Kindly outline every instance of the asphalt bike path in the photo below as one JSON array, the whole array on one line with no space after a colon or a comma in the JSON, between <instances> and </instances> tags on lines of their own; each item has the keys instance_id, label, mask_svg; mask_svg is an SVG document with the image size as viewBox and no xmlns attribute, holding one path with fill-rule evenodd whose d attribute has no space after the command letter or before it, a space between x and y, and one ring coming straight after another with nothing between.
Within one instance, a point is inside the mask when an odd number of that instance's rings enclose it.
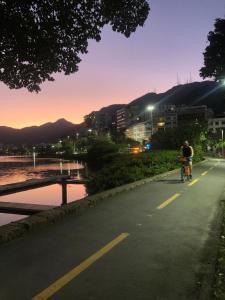
<instances>
[{"instance_id":1,"label":"asphalt bike path","mask_svg":"<svg viewBox=\"0 0 225 300\"><path fill-rule=\"evenodd\" d=\"M217 225L220 208L219 204L225 185L224 175L225 169L225 164L223 160L212 159L194 167L193 181L181 183L179 172L157 181L146 184L129 191L124 192L104 201L95 208L90 209L77 218L69 216L62 221L45 229L36 231L18 240L13 241L0 247L0 300L48 299L83 300L106 299L163 300L188 299L192 300L199 299L200 289L212 271L210 261L215 254L218 231ZM207 282L207 291L202 299L209 299L211 282Z\"/></svg>"}]
</instances>

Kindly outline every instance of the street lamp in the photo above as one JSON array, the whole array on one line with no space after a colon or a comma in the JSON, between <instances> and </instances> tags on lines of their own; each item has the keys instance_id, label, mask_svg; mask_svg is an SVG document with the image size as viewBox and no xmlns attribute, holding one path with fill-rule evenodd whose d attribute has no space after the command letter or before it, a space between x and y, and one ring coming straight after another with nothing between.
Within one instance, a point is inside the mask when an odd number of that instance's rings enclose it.
<instances>
[{"instance_id":1,"label":"street lamp","mask_svg":"<svg viewBox=\"0 0 225 300\"><path fill-rule=\"evenodd\" d=\"M153 111L154 110L154 106L150 105L148 106L147 107L148 112L149 111Z\"/></svg>"},{"instance_id":2,"label":"street lamp","mask_svg":"<svg viewBox=\"0 0 225 300\"><path fill-rule=\"evenodd\" d=\"M151 138L153 134L153 110L156 108L154 106L150 105L148 106L147 107L147 111L149 111L151 116Z\"/></svg>"}]
</instances>

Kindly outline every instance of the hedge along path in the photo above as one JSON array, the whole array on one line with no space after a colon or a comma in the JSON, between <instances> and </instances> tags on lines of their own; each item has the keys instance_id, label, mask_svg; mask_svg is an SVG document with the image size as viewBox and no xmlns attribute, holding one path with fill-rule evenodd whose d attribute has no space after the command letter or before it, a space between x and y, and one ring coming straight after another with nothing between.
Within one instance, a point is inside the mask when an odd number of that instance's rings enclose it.
<instances>
[{"instance_id":1,"label":"hedge along path","mask_svg":"<svg viewBox=\"0 0 225 300\"><path fill-rule=\"evenodd\" d=\"M180 167L180 163L177 158L179 153L174 150L163 150L159 151L153 151L150 155L147 153L141 153L137 155L127 154L113 155L114 159L104 162L104 156L102 157L103 163L100 163L101 168L96 171L89 179L86 186L87 190L90 195L102 192L113 188L119 186L131 183L140 180L158 175L163 173ZM204 158L200 155L196 153L194 162L199 162Z\"/></svg>"}]
</instances>

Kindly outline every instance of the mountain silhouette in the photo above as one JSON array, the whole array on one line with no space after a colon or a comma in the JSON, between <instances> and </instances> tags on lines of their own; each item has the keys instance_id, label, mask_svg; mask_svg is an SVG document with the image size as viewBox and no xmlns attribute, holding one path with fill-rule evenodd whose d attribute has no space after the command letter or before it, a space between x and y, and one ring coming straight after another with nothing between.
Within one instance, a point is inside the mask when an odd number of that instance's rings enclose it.
<instances>
[{"instance_id":1,"label":"mountain silhouette","mask_svg":"<svg viewBox=\"0 0 225 300\"><path fill-rule=\"evenodd\" d=\"M127 105L130 106L137 105L143 108L150 104L163 105L173 104L176 105L192 105L196 106L201 105L206 105L213 110L215 114L219 114L225 111L225 87L219 83L212 81L205 81L201 82L195 82L176 86L163 93L155 94L157 93L149 93L142 96L134 100Z\"/></svg>"},{"instance_id":2,"label":"mountain silhouette","mask_svg":"<svg viewBox=\"0 0 225 300\"><path fill-rule=\"evenodd\" d=\"M16 129L4 126L0 126L0 144L5 144L22 145L20 144L32 145L40 143L56 142L58 140L68 135L74 135L83 131L85 127L83 123L77 125L70 122L64 119L60 119L53 123L49 122L44 124L40 126L35 126L27 127L20 129Z\"/></svg>"},{"instance_id":3,"label":"mountain silhouette","mask_svg":"<svg viewBox=\"0 0 225 300\"><path fill-rule=\"evenodd\" d=\"M147 106L151 104L158 105L166 105L170 104L179 105L206 105L214 111L215 115L222 114L225 110L225 86L223 86L219 83L212 81L203 81L201 82L195 82L176 86L163 93L148 93L130 102L127 106L137 106L139 110L145 110ZM19 145L23 144L32 145L44 142L55 142L65 136L83 132L87 129L84 123L76 125L62 118L53 123L47 123L40 126L33 126L20 129L16 129L4 126L0 126L0 144L4 144ZM116 110L122 108L126 104L114 104L102 108L98 111L94 113L101 114L115 115Z\"/></svg>"}]
</instances>

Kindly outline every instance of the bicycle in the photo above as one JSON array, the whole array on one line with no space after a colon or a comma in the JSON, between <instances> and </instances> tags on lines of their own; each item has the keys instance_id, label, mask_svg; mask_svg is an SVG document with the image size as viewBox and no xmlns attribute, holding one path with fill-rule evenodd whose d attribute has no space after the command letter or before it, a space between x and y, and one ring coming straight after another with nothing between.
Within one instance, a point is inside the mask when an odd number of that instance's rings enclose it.
<instances>
[{"instance_id":1,"label":"bicycle","mask_svg":"<svg viewBox=\"0 0 225 300\"><path fill-rule=\"evenodd\" d=\"M190 166L190 162L188 158L184 157L180 157L180 162L182 162L181 171L181 180L182 182L189 181L192 179L191 171Z\"/></svg>"}]
</instances>

